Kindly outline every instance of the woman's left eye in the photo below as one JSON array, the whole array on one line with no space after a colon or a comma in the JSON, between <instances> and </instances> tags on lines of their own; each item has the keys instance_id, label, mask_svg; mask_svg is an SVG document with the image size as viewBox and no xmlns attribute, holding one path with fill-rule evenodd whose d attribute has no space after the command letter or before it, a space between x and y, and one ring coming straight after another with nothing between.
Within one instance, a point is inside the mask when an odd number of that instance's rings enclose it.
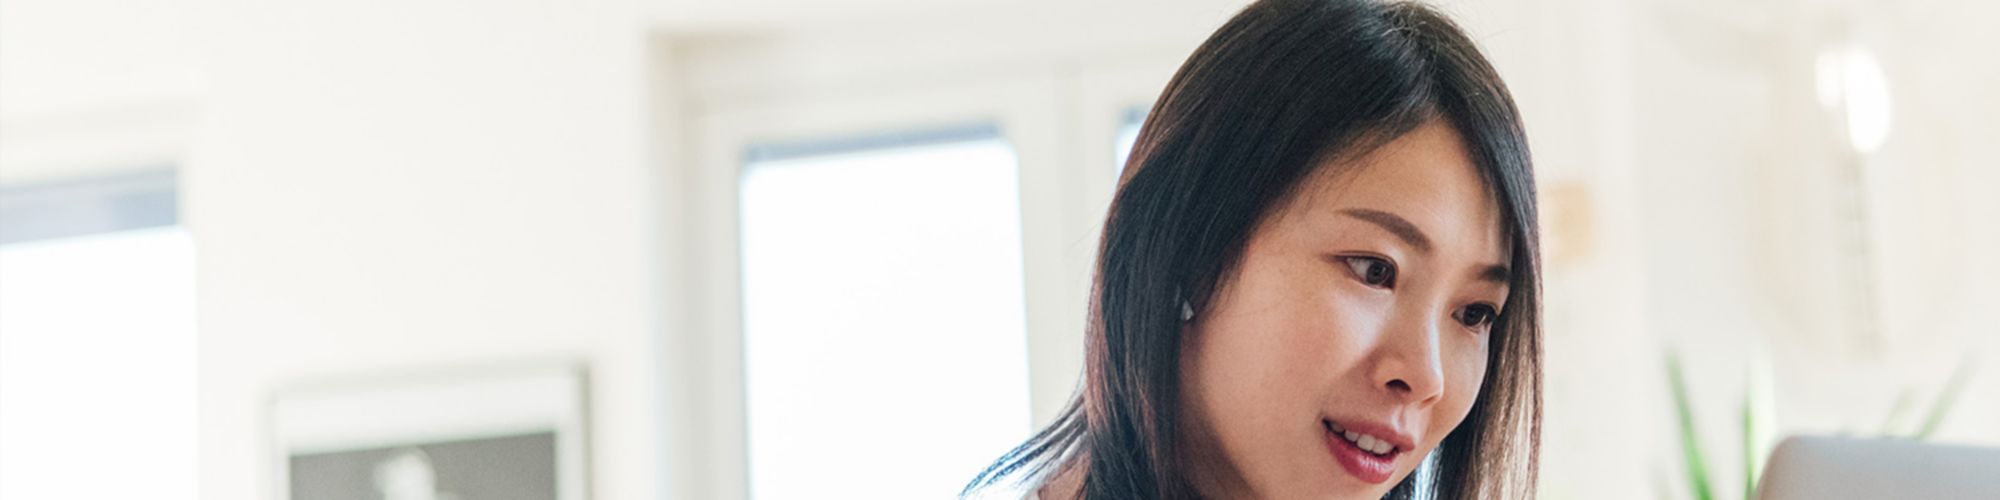
<instances>
[{"instance_id":1,"label":"woman's left eye","mask_svg":"<svg viewBox=\"0 0 2000 500\"><path fill-rule=\"evenodd\" d=\"M1464 326L1472 328L1482 329L1489 326L1497 319L1498 311L1490 304L1481 303L1467 306L1454 314L1454 318Z\"/></svg>"},{"instance_id":2,"label":"woman's left eye","mask_svg":"<svg viewBox=\"0 0 2000 500\"><path fill-rule=\"evenodd\" d=\"M1339 258L1356 279L1371 287L1380 288L1394 288L1396 280L1396 269L1392 263L1385 259L1367 256L1347 256Z\"/></svg>"}]
</instances>

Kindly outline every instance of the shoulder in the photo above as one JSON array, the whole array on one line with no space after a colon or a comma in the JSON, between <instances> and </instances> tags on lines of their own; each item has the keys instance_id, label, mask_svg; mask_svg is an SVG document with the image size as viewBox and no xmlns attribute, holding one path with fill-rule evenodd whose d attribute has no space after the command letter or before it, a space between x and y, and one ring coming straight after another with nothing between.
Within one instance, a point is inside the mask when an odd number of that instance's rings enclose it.
<instances>
[{"instance_id":1,"label":"shoulder","mask_svg":"<svg viewBox=\"0 0 2000 500\"><path fill-rule=\"evenodd\" d=\"M1037 488L1028 496L1028 500L1074 500L1080 497L1085 476L1085 468L1078 463L1073 462L1056 470L1041 486Z\"/></svg>"}]
</instances>

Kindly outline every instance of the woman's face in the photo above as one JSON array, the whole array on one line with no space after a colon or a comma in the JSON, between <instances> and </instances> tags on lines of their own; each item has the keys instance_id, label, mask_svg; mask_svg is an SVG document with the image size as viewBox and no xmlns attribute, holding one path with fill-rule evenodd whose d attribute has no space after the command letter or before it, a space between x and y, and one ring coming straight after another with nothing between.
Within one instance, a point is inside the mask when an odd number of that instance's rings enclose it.
<instances>
[{"instance_id":1,"label":"woman's face","mask_svg":"<svg viewBox=\"0 0 2000 500\"><path fill-rule=\"evenodd\" d=\"M1311 176L1299 193L1254 231L1235 270L1224 278L1210 302L1186 326L1190 335L1182 358L1183 416L1193 453L1189 468L1197 485L1213 498L1379 498L1414 469L1467 414L1483 383L1491 327L1508 295L1507 248L1496 207L1455 130L1435 120L1362 157L1322 170L1340 173Z\"/></svg>"}]
</instances>

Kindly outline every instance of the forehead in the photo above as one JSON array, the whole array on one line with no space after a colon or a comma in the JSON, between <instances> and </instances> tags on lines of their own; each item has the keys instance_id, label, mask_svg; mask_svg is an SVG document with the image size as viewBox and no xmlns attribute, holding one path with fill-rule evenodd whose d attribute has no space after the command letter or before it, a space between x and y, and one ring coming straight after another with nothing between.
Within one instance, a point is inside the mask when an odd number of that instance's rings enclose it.
<instances>
[{"instance_id":1,"label":"forehead","mask_svg":"<svg viewBox=\"0 0 2000 500\"><path fill-rule=\"evenodd\" d=\"M1435 119L1360 157L1333 160L1337 163L1318 170L1288 205L1282 217L1322 228L1333 218L1345 218L1342 211L1359 208L1392 213L1406 219L1434 240L1440 255L1454 255L1483 262L1506 263L1507 253L1499 210L1488 185L1483 181L1459 134L1451 127Z\"/></svg>"}]
</instances>

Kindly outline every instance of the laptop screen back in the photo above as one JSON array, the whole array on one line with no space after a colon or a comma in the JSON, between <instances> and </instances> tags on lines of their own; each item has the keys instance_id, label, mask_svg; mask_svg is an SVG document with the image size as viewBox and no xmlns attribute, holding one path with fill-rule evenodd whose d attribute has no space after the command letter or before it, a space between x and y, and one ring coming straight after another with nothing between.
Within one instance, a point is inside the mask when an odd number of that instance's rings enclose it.
<instances>
[{"instance_id":1,"label":"laptop screen back","mask_svg":"<svg viewBox=\"0 0 2000 500\"><path fill-rule=\"evenodd\" d=\"M2000 499L2000 449L1925 443L1901 439L1866 439L1803 436L1787 439L1773 452L1758 490L1761 500L1957 499Z\"/></svg>"}]
</instances>

